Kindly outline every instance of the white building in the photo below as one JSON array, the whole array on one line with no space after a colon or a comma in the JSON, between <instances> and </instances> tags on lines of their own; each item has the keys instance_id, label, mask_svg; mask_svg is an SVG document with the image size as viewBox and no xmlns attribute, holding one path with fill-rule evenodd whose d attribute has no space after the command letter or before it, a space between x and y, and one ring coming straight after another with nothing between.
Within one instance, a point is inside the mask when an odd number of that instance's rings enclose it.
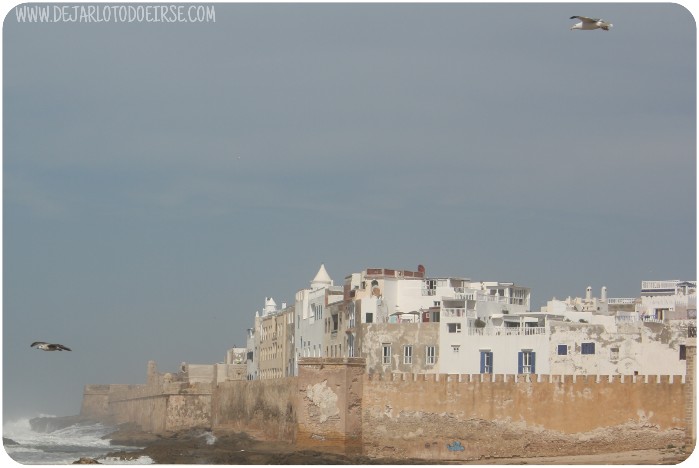
<instances>
[{"instance_id":1,"label":"white building","mask_svg":"<svg viewBox=\"0 0 699 468\"><path fill-rule=\"evenodd\" d=\"M642 319L668 320L685 319L696 319L696 281L667 280L665 281L642 281L641 290L641 303L639 308L637 309Z\"/></svg>"},{"instance_id":2,"label":"white building","mask_svg":"<svg viewBox=\"0 0 699 468\"><path fill-rule=\"evenodd\" d=\"M323 346L325 329L324 320L324 314L328 305L344 300L342 287L336 287L322 263L309 288L298 291L295 297L295 325L294 336L295 358L293 365L295 376L299 357L324 357Z\"/></svg>"}]
</instances>

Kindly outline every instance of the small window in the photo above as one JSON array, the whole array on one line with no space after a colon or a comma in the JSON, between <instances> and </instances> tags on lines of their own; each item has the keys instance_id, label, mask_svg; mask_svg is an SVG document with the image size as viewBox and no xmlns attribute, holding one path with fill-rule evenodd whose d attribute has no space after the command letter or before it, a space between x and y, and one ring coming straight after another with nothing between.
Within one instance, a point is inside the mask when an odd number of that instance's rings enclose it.
<instances>
[{"instance_id":1,"label":"small window","mask_svg":"<svg viewBox=\"0 0 699 468\"><path fill-rule=\"evenodd\" d=\"M426 364L431 365L435 364L435 347L433 346L426 346Z\"/></svg>"},{"instance_id":2,"label":"small window","mask_svg":"<svg viewBox=\"0 0 699 468\"><path fill-rule=\"evenodd\" d=\"M518 353L518 374L535 374L535 353L530 350L524 350Z\"/></svg>"},{"instance_id":3,"label":"small window","mask_svg":"<svg viewBox=\"0 0 699 468\"><path fill-rule=\"evenodd\" d=\"M368 323L373 323L373 313L366 313L366 318L365 322Z\"/></svg>"},{"instance_id":4,"label":"small window","mask_svg":"<svg viewBox=\"0 0 699 468\"><path fill-rule=\"evenodd\" d=\"M460 345L453 345L451 346L454 353L458 353L460 348Z\"/></svg>"},{"instance_id":5,"label":"small window","mask_svg":"<svg viewBox=\"0 0 699 468\"><path fill-rule=\"evenodd\" d=\"M407 345L405 346L404 347L404 358L403 363L406 364L412 364L412 353L413 349L412 345Z\"/></svg>"},{"instance_id":6,"label":"small window","mask_svg":"<svg viewBox=\"0 0 699 468\"><path fill-rule=\"evenodd\" d=\"M679 346L679 359L682 360L686 360L686 345L682 344L680 345Z\"/></svg>"},{"instance_id":7,"label":"small window","mask_svg":"<svg viewBox=\"0 0 699 468\"><path fill-rule=\"evenodd\" d=\"M382 363L385 365L390 365L391 363L391 347L390 343L384 343L382 346Z\"/></svg>"},{"instance_id":8,"label":"small window","mask_svg":"<svg viewBox=\"0 0 699 468\"><path fill-rule=\"evenodd\" d=\"M584 354L590 355L595 354L595 343L582 343L581 346L581 353Z\"/></svg>"},{"instance_id":9,"label":"small window","mask_svg":"<svg viewBox=\"0 0 699 468\"><path fill-rule=\"evenodd\" d=\"M568 345L563 344L559 344L558 347L558 355L568 355Z\"/></svg>"},{"instance_id":10,"label":"small window","mask_svg":"<svg viewBox=\"0 0 699 468\"><path fill-rule=\"evenodd\" d=\"M617 361L619 358L619 348L617 347L612 347L614 348L610 348L610 360L615 361Z\"/></svg>"},{"instance_id":11,"label":"small window","mask_svg":"<svg viewBox=\"0 0 699 468\"><path fill-rule=\"evenodd\" d=\"M492 351L480 351L480 373L487 374L493 374L493 355Z\"/></svg>"},{"instance_id":12,"label":"small window","mask_svg":"<svg viewBox=\"0 0 699 468\"><path fill-rule=\"evenodd\" d=\"M451 333L461 333L461 324L459 323L449 323L447 324L448 328L448 332Z\"/></svg>"}]
</instances>

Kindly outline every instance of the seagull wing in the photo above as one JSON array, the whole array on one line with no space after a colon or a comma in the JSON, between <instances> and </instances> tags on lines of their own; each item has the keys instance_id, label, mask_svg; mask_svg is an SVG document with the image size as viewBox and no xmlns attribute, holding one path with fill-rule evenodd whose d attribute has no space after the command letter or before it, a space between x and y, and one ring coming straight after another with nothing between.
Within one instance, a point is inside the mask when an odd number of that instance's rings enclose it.
<instances>
[{"instance_id":1,"label":"seagull wing","mask_svg":"<svg viewBox=\"0 0 699 468\"><path fill-rule=\"evenodd\" d=\"M48 344L46 342L36 341L38 342L34 342L29 346L32 347L33 347L44 344Z\"/></svg>"},{"instance_id":2,"label":"seagull wing","mask_svg":"<svg viewBox=\"0 0 699 468\"><path fill-rule=\"evenodd\" d=\"M65 346L60 344L56 344L55 346L58 350L62 350L71 351L71 349Z\"/></svg>"},{"instance_id":3,"label":"seagull wing","mask_svg":"<svg viewBox=\"0 0 699 468\"><path fill-rule=\"evenodd\" d=\"M573 16L569 19L579 19L584 23L596 23L601 20L599 19L592 18L581 16Z\"/></svg>"}]
</instances>

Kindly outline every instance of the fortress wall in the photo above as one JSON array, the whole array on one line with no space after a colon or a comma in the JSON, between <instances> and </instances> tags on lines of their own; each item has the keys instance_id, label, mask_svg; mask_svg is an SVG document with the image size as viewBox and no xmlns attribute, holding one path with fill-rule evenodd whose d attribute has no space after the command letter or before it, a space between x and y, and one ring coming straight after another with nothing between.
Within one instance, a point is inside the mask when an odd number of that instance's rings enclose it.
<instances>
[{"instance_id":1,"label":"fortress wall","mask_svg":"<svg viewBox=\"0 0 699 468\"><path fill-rule=\"evenodd\" d=\"M374 456L396 456L462 460L491 456L551 455L551 447L557 447L558 453L592 453L604 446L627 450L683 444L685 429L685 386L681 376L626 377L622 383L621 376L544 376L484 375L367 375L364 380L363 410L363 436L365 453Z\"/></svg>"},{"instance_id":2,"label":"fortress wall","mask_svg":"<svg viewBox=\"0 0 699 468\"><path fill-rule=\"evenodd\" d=\"M160 385L147 384L143 385L111 385L108 397L108 411L114 423L119 424L128 422L137 424L145 431L156 433L161 433L197 427L211 427L211 407L212 393L210 384L188 384L176 382L166 382Z\"/></svg>"},{"instance_id":3,"label":"fortress wall","mask_svg":"<svg viewBox=\"0 0 699 468\"><path fill-rule=\"evenodd\" d=\"M299 361L299 374L295 405L297 409L297 444L300 448L325 450L351 454L362 453L362 403L365 360L352 358L304 358Z\"/></svg>"},{"instance_id":4,"label":"fortress wall","mask_svg":"<svg viewBox=\"0 0 699 468\"><path fill-rule=\"evenodd\" d=\"M245 432L258 439L294 442L299 449L313 449L387 457L461 461L490 457L572 455L675 446L694 445L695 435L692 427L696 420L694 376L637 376L381 374L366 374L364 358L302 358L299 362L299 376L269 380L221 382L217 385L160 380L151 374L147 385L86 385L82 409L85 414L104 414L105 410L115 423L135 422L144 430L156 433L198 427ZM688 347L689 368L694 369L695 347Z\"/></svg>"},{"instance_id":5,"label":"fortress wall","mask_svg":"<svg viewBox=\"0 0 699 468\"><path fill-rule=\"evenodd\" d=\"M210 391L207 393L184 393L167 395L165 418L165 431L174 431L192 428L210 428L212 423L211 411L212 409L212 395Z\"/></svg>"},{"instance_id":6,"label":"fortress wall","mask_svg":"<svg viewBox=\"0 0 699 468\"><path fill-rule=\"evenodd\" d=\"M120 397L110 396L109 408L116 424L129 423L137 424L143 430L147 432L158 433L162 433L166 431L167 401L167 395L163 394L157 395L147 395L139 396L120 393Z\"/></svg>"},{"instance_id":7,"label":"fortress wall","mask_svg":"<svg viewBox=\"0 0 699 468\"><path fill-rule=\"evenodd\" d=\"M294 406L294 394L297 386L295 377L278 379L249 381L229 381L219 383L214 392L212 403L212 424L214 428L218 428L246 432L252 436L261 440L280 440L291 441L295 439L296 419L296 410Z\"/></svg>"},{"instance_id":8,"label":"fortress wall","mask_svg":"<svg viewBox=\"0 0 699 468\"><path fill-rule=\"evenodd\" d=\"M86 385L84 388L80 412L80 416L88 419L109 420L110 416L108 402L110 385Z\"/></svg>"}]
</instances>

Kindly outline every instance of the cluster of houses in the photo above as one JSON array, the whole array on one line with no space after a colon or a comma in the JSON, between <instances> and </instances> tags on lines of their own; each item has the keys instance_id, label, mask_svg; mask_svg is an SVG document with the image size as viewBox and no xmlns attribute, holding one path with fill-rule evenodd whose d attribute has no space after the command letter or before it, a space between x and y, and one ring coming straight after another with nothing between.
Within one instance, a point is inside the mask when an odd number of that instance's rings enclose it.
<instances>
[{"instance_id":1,"label":"cluster of houses","mask_svg":"<svg viewBox=\"0 0 699 468\"><path fill-rule=\"evenodd\" d=\"M236 364L237 377L251 380L280 378L297 375L299 359L304 357L365 358L367 373L509 374L622 375L685 375L685 341L696 334L696 281L642 281L639 298L608 298L605 287L596 298L588 286L584 297L551 300L539 311L530 311L530 289L510 282L492 282L453 277L429 277L421 264L416 271L372 267L346 276L342 284L336 285L322 264L308 287L298 291L293 304L278 304L270 297L265 299L264 308L256 313L254 327L248 330L246 347L229 350L225 364Z\"/></svg>"}]
</instances>

